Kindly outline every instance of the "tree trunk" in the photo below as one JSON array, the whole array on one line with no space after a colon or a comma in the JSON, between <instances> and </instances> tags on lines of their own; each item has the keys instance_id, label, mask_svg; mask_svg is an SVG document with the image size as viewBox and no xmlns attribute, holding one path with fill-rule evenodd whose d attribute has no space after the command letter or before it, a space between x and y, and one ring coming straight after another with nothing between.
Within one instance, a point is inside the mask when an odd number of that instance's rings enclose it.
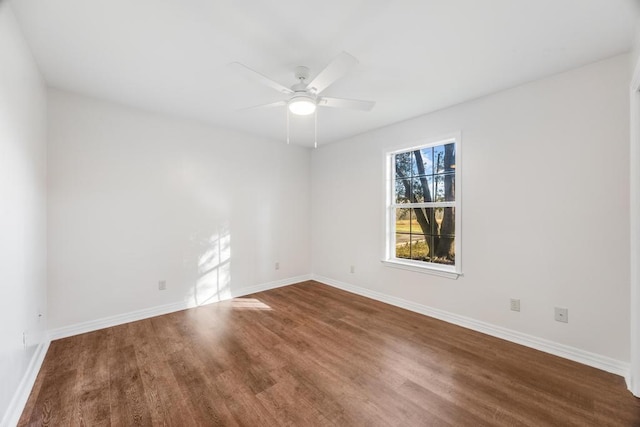
<instances>
[{"instance_id":1,"label":"tree trunk","mask_svg":"<svg viewBox=\"0 0 640 427\"><path fill-rule=\"evenodd\" d=\"M440 241L435 253L435 257L449 259L453 261L455 258L455 248L453 235L455 234L455 215L454 208L443 208L443 217L440 229ZM454 174L449 174L444 177L445 200L450 201L455 200L455 193ZM452 144L445 145L444 166L445 171L450 171L455 162L454 145Z\"/></svg>"},{"instance_id":2,"label":"tree trunk","mask_svg":"<svg viewBox=\"0 0 640 427\"><path fill-rule=\"evenodd\" d=\"M439 238L435 233L436 224L435 219L435 210L432 208L426 208L424 214L422 208L416 208L415 211L420 211L422 215L426 217L426 222L424 225L419 222L426 242L429 247L429 256L433 256L439 244ZM415 150L413 153L416 161L419 177L421 184L424 202L431 202L433 201L427 178L426 179L423 159L420 150ZM433 237L433 247L429 246L429 237Z\"/></svg>"},{"instance_id":3,"label":"tree trunk","mask_svg":"<svg viewBox=\"0 0 640 427\"><path fill-rule=\"evenodd\" d=\"M410 200L411 203L416 203L417 199L411 190L411 183L410 178L406 177L400 169L396 167L396 175L401 178L405 191L405 197ZM430 224L429 220L425 215L422 209L418 208L413 208L417 221L420 226L422 230L428 230Z\"/></svg>"}]
</instances>

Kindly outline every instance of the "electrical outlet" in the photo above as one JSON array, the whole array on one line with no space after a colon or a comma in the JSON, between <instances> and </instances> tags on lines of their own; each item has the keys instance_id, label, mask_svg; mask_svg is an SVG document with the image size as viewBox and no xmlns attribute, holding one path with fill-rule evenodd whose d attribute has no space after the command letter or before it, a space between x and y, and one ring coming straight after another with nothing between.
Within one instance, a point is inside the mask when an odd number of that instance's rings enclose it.
<instances>
[{"instance_id":1,"label":"electrical outlet","mask_svg":"<svg viewBox=\"0 0 640 427\"><path fill-rule=\"evenodd\" d=\"M510 299L510 307L511 311L521 312L520 311L520 299Z\"/></svg>"},{"instance_id":2,"label":"electrical outlet","mask_svg":"<svg viewBox=\"0 0 640 427\"><path fill-rule=\"evenodd\" d=\"M167 288L166 280L162 280L158 282L158 289L161 290L166 290Z\"/></svg>"},{"instance_id":3,"label":"electrical outlet","mask_svg":"<svg viewBox=\"0 0 640 427\"><path fill-rule=\"evenodd\" d=\"M355 273L355 267L356 266L352 265L350 267L350 273L353 273L351 274Z\"/></svg>"},{"instance_id":4,"label":"electrical outlet","mask_svg":"<svg viewBox=\"0 0 640 427\"><path fill-rule=\"evenodd\" d=\"M559 322L568 323L568 309L566 308L555 307L555 320Z\"/></svg>"},{"instance_id":5,"label":"electrical outlet","mask_svg":"<svg viewBox=\"0 0 640 427\"><path fill-rule=\"evenodd\" d=\"M275 270L279 270L280 269L280 265L279 262L276 262L275 265Z\"/></svg>"}]
</instances>

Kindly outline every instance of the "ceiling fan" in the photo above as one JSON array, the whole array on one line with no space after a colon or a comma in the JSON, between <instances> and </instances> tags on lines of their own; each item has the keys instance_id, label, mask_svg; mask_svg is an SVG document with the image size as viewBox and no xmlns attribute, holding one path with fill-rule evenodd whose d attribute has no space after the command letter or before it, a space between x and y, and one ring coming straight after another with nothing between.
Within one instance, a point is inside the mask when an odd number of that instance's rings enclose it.
<instances>
[{"instance_id":1,"label":"ceiling fan","mask_svg":"<svg viewBox=\"0 0 640 427\"><path fill-rule=\"evenodd\" d=\"M309 82L310 71L308 67L302 66L296 67L294 74L297 82L289 88L238 62L229 64L240 72L285 95L286 99L279 101L255 106L247 108L279 107L287 106L287 144L289 141L289 113L302 116L316 113L315 120L315 144L317 148L317 107L341 108L366 111L370 111L375 106L375 101L355 100L322 96L321 93L337 80L341 78L349 71L358 64L357 59L345 52L343 52L335 58L319 73Z\"/></svg>"}]
</instances>

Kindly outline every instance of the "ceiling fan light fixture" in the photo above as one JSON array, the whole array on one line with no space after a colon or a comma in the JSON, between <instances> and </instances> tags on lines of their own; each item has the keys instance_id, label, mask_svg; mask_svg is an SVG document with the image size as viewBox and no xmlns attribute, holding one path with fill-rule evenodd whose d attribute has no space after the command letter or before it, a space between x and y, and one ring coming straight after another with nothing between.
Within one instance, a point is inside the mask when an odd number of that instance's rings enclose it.
<instances>
[{"instance_id":1,"label":"ceiling fan light fixture","mask_svg":"<svg viewBox=\"0 0 640 427\"><path fill-rule=\"evenodd\" d=\"M315 112L317 106L315 100L311 97L307 95L300 95L292 97L288 104L289 111L293 114L298 115L307 115L311 114Z\"/></svg>"}]
</instances>

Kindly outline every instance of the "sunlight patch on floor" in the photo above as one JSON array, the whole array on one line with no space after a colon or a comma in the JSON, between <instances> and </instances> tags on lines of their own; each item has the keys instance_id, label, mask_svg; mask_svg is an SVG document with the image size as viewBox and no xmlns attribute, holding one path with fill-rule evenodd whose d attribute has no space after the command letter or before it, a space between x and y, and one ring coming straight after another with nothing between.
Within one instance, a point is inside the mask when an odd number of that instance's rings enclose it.
<instances>
[{"instance_id":1,"label":"sunlight patch on floor","mask_svg":"<svg viewBox=\"0 0 640 427\"><path fill-rule=\"evenodd\" d=\"M230 305L233 309L242 310L265 310L272 311L271 307L257 299L253 298L236 298L230 301Z\"/></svg>"}]
</instances>

